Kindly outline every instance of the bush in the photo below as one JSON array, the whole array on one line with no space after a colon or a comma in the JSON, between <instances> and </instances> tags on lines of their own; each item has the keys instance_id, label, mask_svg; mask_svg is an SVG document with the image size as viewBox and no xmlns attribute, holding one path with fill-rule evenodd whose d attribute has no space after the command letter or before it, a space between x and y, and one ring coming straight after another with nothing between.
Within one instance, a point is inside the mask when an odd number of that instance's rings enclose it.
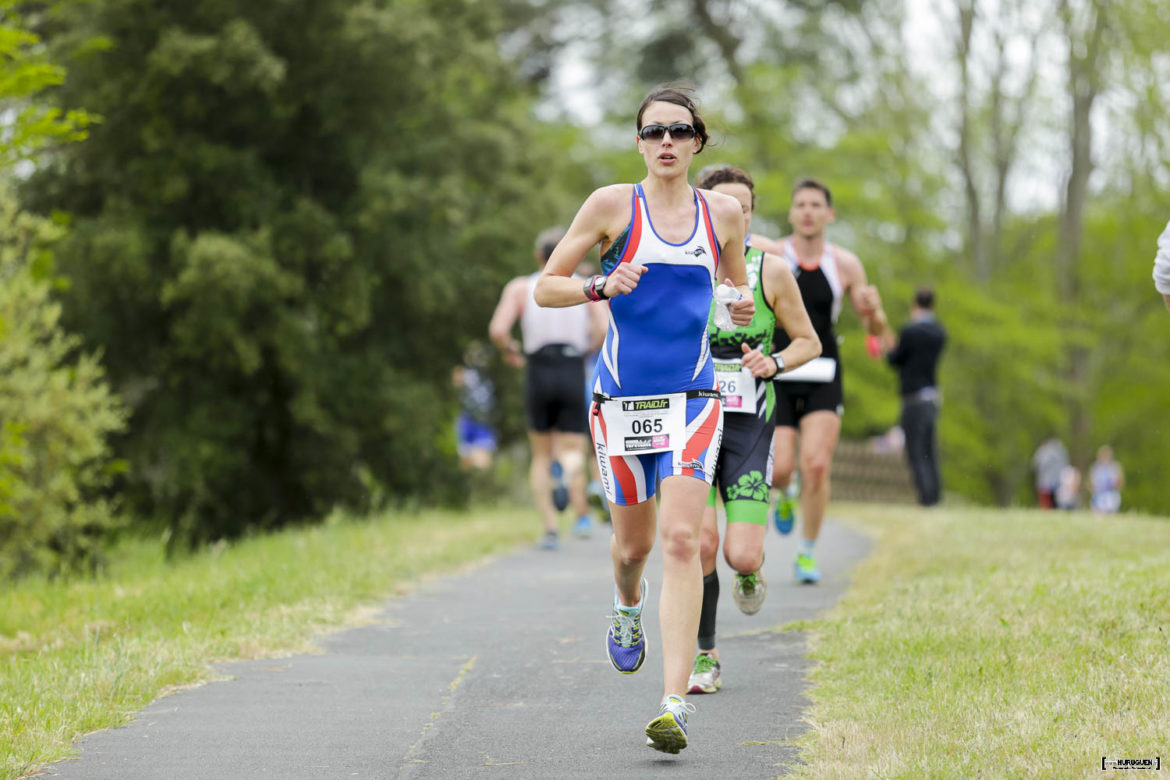
<instances>
[{"instance_id":1,"label":"bush","mask_svg":"<svg viewBox=\"0 0 1170 780\"><path fill-rule=\"evenodd\" d=\"M52 300L48 245L60 230L47 221L17 212L9 197L0 201L0 217L9 227L0 241L0 577L10 578L35 571L57 573L94 568L98 562L101 541L117 523L114 505L102 492L119 466L109 458L108 437L124 428L125 416L120 403L111 393L97 354L77 354L78 339L61 329L61 306Z\"/></svg>"}]
</instances>

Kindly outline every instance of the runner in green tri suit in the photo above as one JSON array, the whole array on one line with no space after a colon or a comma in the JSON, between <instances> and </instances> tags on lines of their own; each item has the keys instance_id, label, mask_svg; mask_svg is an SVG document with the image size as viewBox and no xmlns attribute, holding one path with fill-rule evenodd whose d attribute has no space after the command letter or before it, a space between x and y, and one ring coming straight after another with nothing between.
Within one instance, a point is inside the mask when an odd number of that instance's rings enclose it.
<instances>
[{"instance_id":1,"label":"runner in green tri suit","mask_svg":"<svg viewBox=\"0 0 1170 780\"><path fill-rule=\"evenodd\" d=\"M736 604L746 614L756 614L765 599L766 585L761 569L768 518L771 479L774 393L772 378L782 371L799 366L820 355L821 347L804 305L794 277L783 259L748 246L745 258L749 283L754 296L755 314L748 325L731 330L721 330L715 323L713 310L708 327L716 376L724 403L723 440L715 473L716 477L701 526L700 553L704 577L704 595L698 635L698 649L689 683L690 693L713 693L721 686L715 627L719 585L715 566L720 542L716 510L716 491L722 496L728 520L722 546L726 562L736 571L733 593ZM754 209L754 183L746 172L728 165L705 169L696 186L735 197L741 205L747 229ZM778 321L793 338L782 352L772 354L773 333Z\"/></svg>"}]
</instances>

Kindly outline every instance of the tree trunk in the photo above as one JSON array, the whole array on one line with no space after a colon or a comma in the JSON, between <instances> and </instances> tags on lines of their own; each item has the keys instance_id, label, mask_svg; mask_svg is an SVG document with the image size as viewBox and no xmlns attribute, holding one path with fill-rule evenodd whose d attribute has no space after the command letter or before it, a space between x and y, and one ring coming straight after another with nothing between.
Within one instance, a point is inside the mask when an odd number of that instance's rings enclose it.
<instances>
[{"instance_id":1,"label":"tree trunk","mask_svg":"<svg viewBox=\"0 0 1170 780\"><path fill-rule=\"evenodd\" d=\"M1107 27L1105 7L1095 0L1087 6L1087 27L1078 31L1069 0L1063 0L1061 10L1069 42L1068 87L1072 103L1070 135L1071 166L1067 180L1056 253L1057 290L1068 317L1070 332L1081 319L1078 315L1081 301L1081 252L1084 210L1087 199L1089 179L1093 169L1092 150L1093 131L1091 122L1093 106L1101 88L1100 78L1102 41ZM1074 340L1067 350L1068 361L1064 370L1068 395L1070 458L1074 465L1084 468L1089 462L1091 420L1086 386L1088 358L1085 348Z\"/></svg>"}]
</instances>

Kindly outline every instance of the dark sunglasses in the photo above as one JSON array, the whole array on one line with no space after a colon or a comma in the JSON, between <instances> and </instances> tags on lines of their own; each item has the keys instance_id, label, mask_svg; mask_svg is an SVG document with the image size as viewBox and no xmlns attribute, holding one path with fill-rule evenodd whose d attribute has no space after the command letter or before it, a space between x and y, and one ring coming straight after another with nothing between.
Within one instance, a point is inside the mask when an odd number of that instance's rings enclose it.
<instances>
[{"instance_id":1,"label":"dark sunglasses","mask_svg":"<svg viewBox=\"0 0 1170 780\"><path fill-rule=\"evenodd\" d=\"M696 135L695 129L692 125L684 123L675 123L670 125L652 124L643 126L637 135L644 141L661 141L666 133L670 134L672 140L685 141L693 139Z\"/></svg>"}]
</instances>

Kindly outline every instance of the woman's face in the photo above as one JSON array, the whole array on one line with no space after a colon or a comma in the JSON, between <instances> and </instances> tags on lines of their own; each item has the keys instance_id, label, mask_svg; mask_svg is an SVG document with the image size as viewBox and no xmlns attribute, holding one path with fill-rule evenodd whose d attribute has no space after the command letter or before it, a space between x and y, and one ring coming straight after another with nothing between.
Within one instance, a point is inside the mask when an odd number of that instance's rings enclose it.
<instances>
[{"instance_id":1,"label":"woman's face","mask_svg":"<svg viewBox=\"0 0 1170 780\"><path fill-rule=\"evenodd\" d=\"M747 185L739 182L726 182L718 184L713 187L713 191L725 194L730 195L738 200L741 206L743 212L745 224L745 235L750 229L750 225L753 213L752 202L752 191Z\"/></svg>"},{"instance_id":2,"label":"woman's face","mask_svg":"<svg viewBox=\"0 0 1170 780\"><path fill-rule=\"evenodd\" d=\"M678 173L685 174L694 155L699 150L701 143L697 136L687 140L675 139L667 132L660 140L643 141L641 137L637 137L638 150L643 156L648 172L664 176L668 176ZM667 102L653 102L648 105L643 113L642 128L651 125L668 125L681 123L693 126L693 118L688 108Z\"/></svg>"}]
</instances>

